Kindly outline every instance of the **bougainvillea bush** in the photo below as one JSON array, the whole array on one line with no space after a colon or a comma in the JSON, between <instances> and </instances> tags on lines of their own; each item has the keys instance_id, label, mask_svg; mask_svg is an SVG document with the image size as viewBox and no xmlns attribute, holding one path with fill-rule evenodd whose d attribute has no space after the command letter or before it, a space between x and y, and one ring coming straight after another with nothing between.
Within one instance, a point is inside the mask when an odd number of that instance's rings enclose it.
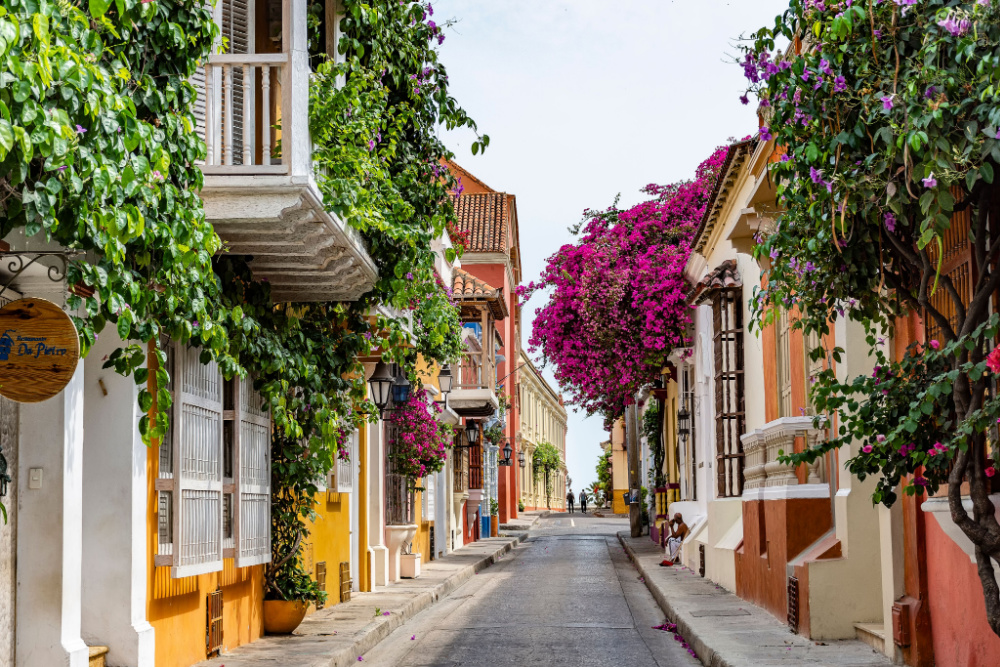
<instances>
[{"instance_id":1,"label":"bougainvillea bush","mask_svg":"<svg viewBox=\"0 0 1000 667\"><path fill-rule=\"evenodd\" d=\"M403 406L390 412L389 421L396 426L396 440L389 445L389 457L394 464L397 473L406 476L415 481L443 469L447 456L447 448L454 438L451 426L438 421L437 416L441 410L436 404L428 401L426 391L421 389L411 393L409 401Z\"/></svg>"},{"instance_id":2,"label":"bougainvillea bush","mask_svg":"<svg viewBox=\"0 0 1000 667\"><path fill-rule=\"evenodd\" d=\"M650 185L643 190L653 198L624 211L615 206L601 212L585 211L578 243L564 246L550 258L540 278L520 292L525 299L538 290L552 289L548 303L537 311L530 346L555 366L555 377L574 403L590 414L600 413L608 424L622 414L633 393L659 375L671 350L684 342L684 330L689 321L683 270L689 256L691 239L702 216L727 151L721 147L698 167L694 180L664 186Z\"/></svg>"},{"instance_id":3,"label":"bougainvillea bush","mask_svg":"<svg viewBox=\"0 0 1000 667\"><path fill-rule=\"evenodd\" d=\"M1000 13L994 0L902 0L842 3L794 0L774 26L757 32L741 63L766 119L760 134L788 150L771 171L778 184L778 203L787 211L757 251L770 262L765 285L757 295L756 320L767 321L776 306L798 306L804 329L825 332L836 318L847 317L864 323L880 362L873 377L838 383L829 370L822 375L814 393L819 410L839 411L842 417L836 436L819 448L787 459L796 463L854 440L862 449L848 464L857 475L878 477L874 501L892 505L900 488L912 495L947 483L952 518L975 545L990 626L1000 635L1000 592L989 561L1000 556L1000 529L989 494L994 469L998 400L989 398L1000 364L994 348L997 322L990 319L990 302L1000 283L996 262L1000 257L999 192L994 177L1000 158ZM970 215L971 280L963 285L941 269L955 214ZM897 317L918 314L934 327L933 339L895 360L885 346ZM973 512L962 507L962 481L968 482ZM776 40L794 45L790 53L776 53Z\"/></svg>"}]
</instances>

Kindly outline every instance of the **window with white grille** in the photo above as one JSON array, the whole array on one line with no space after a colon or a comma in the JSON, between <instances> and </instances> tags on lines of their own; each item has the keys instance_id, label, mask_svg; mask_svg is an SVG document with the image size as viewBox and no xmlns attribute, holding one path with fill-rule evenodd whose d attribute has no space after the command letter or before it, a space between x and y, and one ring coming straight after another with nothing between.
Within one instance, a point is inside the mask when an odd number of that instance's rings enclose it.
<instances>
[{"instance_id":1,"label":"window with white grille","mask_svg":"<svg viewBox=\"0 0 1000 667\"><path fill-rule=\"evenodd\" d=\"M341 459L338 457L331 472L330 470L328 489L331 491L341 493L350 493L353 489L353 464L358 451L358 433L356 431L351 433L345 445L348 455L348 459Z\"/></svg>"},{"instance_id":2,"label":"window with white grille","mask_svg":"<svg viewBox=\"0 0 1000 667\"><path fill-rule=\"evenodd\" d=\"M224 557L234 557L238 568L270 561L270 418L260 394L254 390L251 378L225 381L215 362L201 363L199 350L174 345L167 348L167 370L170 375L173 400L170 429L160 443L158 480L158 547L156 565L172 567L172 577L178 578L222 570Z\"/></svg>"}]
</instances>

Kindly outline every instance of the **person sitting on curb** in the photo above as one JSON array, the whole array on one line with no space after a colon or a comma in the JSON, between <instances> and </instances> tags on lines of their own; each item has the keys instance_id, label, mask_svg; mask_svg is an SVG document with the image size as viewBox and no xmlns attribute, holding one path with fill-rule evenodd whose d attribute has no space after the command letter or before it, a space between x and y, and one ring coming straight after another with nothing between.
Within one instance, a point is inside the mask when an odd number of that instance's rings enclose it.
<instances>
[{"instance_id":1,"label":"person sitting on curb","mask_svg":"<svg viewBox=\"0 0 1000 667\"><path fill-rule=\"evenodd\" d=\"M679 550L683 542L689 531L688 526L684 522L681 513L677 512L674 516L668 523L671 533L667 540L667 547L668 559L664 561L661 565L671 565L679 561Z\"/></svg>"},{"instance_id":2,"label":"person sitting on curb","mask_svg":"<svg viewBox=\"0 0 1000 667\"><path fill-rule=\"evenodd\" d=\"M566 497L568 512L573 514L574 508L575 496L571 489L569 490Z\"/></svg>"}]
</instances>

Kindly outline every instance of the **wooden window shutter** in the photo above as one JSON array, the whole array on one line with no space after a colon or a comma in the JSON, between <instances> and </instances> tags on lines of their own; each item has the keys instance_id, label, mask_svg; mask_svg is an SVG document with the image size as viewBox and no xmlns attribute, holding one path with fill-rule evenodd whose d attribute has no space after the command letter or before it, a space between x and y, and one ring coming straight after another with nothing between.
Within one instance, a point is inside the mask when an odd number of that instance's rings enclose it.
<instances>
[{"instance_id":1,"label":"wooden window shutter","mask_svg":"<svg viewBox=\"0 0 1000 667\"><path fill-rule=\"evenodd\" d=\"M968 208L952 215L950 228L946 231L942 239L943 256L941 262L941 274L950 277L966 308L970 304L974 282L978 277L974 264L970 239L972 216L972 209ZM931 305L948 319L957 335L958 314L951 297L941 285L930 298ZM929 317L925 317L925 325L927 340L944 338L937 323ZM936 265L938 260L937 244L929 244L927 248L932 265ZM952 194L958 202L965 196L958 187L952 189Z\"/></svg>"},{"instance_id":2,"label":"wooden window shutter","mask_svg":"<svg viewBox=\"0 0 1000 667\"><path fill-rule=\"evenodd\" d=\"M483 474L483 448L480 444L468 446L469 489L484 489Z\"/></svg>"},{"instance_id":3,"label":"wooden window shutter","mask_svg":"<svg viewBox=\"0 0 1000 667\"><path fill-rule=\"evenodd\" d=\"M778 319L775 323L776 329L776 360L778 387L779 411L779 417L792 417L792 392L789 313L786 309L780 307Z\"/></svg>"},{"instance_id":4,"label":"wooden window shutter","mask_svg":"<svg viewBox=\"0 0 1000 667\"><path fill-rule=\"evenodd\" d=\"M236 414L233 421L239 426L235 430L234 463L235 509L233 522L235 534L235 563L237 567L246 567L271 562L270 533L271 529L270 512L271 472L270 460L271 428L270 414L260 393L254 389L252 377L234 379Z\"/></svg>"},{"instance_id":5,"label":"wooden window shutter","mask_svg":"<svg viewBox=\"0 0 1000 667\"><path fill-rule=\"evenodd\" d=\"M217 364L213 361L207 364L200 363L200 350L176 346L174 365L178 372L175 388L172 431L174 448L173 533L175 541L172 556L172 576L177 578L223 570L223 480L222 459L223 383Z\"/></svg>"},{"instance_id":6,"label":"wooden window shutter","mask_svg":"<svg viewBox=\"0 0 1000 667\"><path fill-rule=\"evenodd\" d=\"M243 66L226 66L213 68L213 106L215 121L222 130L219 136L226 137L226 128L222 127L227 116L225 105L232 103L231 147L233 165L243 164L244 154L244 122L254 123L252 118L244 118L244 94L253 95L255 71L250 71L251 91L245 91ZM215 7L216 22L219 26L224 53L234 55L251 54L255 52L254 28L254 0L219 0ZM229 148L220 144L216 149L221 156ZM250 108L255 107L251 100Z\"/></svg>"}]
</instances>

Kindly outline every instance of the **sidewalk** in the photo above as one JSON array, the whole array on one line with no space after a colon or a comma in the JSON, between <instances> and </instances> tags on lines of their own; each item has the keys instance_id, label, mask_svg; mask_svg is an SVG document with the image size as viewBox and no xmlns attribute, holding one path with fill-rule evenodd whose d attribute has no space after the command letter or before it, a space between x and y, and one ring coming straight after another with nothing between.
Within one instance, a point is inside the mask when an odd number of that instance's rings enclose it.
<instances>
[{"instance_id":1,"label":"sidewalk","mask_svg":"<svg viewBox=\"0 0 1000 667\"><path fill-rule=\"evenodd\" d=\"M526 532L536 525L541 518L552 513L550 510L534 510L521 512L520 511L518 519L512 519L507 522L499 525L499 530L503 532L513 533Z\"/></svg>"},{"instance_id":2,"label":"sidewalk","mask_svg":"<svg viewBox=\"0 0 1000 667\"><path fill-rule=\"evenodd\" d=\"M488 538L464 547L441 559L422 564L420 578L388 585L374 593L354 593L350 602L330 606L307 617L292 636L268 636L237 648L216 658L199 663L196 667L343 667L358 663L358 657L370 650L397 628L421 611L447 596L481 570L495 563L525 538L527 533L507 538Z\"/></svg>"},{"instance_id":3,"label":"sidewalk","mask_svg":"<svg viewBox=\"0 0 1000 667\"><path fill-rule=\"evenodd\" d=\"M854 667L885 666L893 664L890 660L861 641L847 640L815 642L805 637L791 633L788 628L768 612L728 592L683 566L659 567L664 552L647 537L632 538L624 531L618 533L618 538L669 621L677 625L677 631L696 652L703 664L712 667L768 667L776 665L802 665Z\"/></svg>"}]
</instances>

